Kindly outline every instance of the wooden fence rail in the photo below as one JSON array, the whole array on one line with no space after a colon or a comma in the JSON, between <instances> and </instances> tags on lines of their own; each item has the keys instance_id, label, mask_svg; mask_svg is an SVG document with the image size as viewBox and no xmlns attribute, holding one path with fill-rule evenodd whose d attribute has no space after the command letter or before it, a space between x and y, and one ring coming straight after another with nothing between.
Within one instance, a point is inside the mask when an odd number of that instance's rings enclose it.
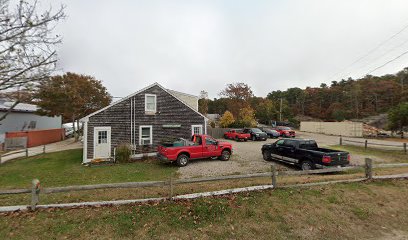
<instances>
[{"instance_id":1,"label":"wooden fence rail","mask_svg":"<svg viewBox=\"0 0 408 240\"><path fill-rule=\"evenodd\" d=\"M343 137L340 137L339 140L339 145L341 146L346 144L343 144L348 142L351 143L355 143L359 144L364 145L364 148L367 149L369 145L378 146L382 146L391 148L395 148L402 149L406 155L407 153L408 155L408 150L407 143L401 143L401 145L395 145L380 143L369 142L366 138L364 141L365 142L352 140L347 139L343 139Z\"/></svg>"},{"instance_id":2,"label":"wooden fence rail","mask_svg":"<svg viewBox=\"0 0 408 240\"><path fill-rule=\"evenodd\" d=\"M269 172L247 174L198 178L173 180L171 177L169 181L130 182L105 184L87 185L82 185L59 187L41 188L40 180L34 179L32 182L32 189L10 189L0 190L0 195L15 194L24 194L31 193L32 197L31 204L31 209L34 210L36 205L39 203L39 194L45 194L91 190L117 188L133 188L156 187L169 187L169 199L172 199L174 194L174 187L179 184L198 183L217 181L240 179L271 177L271 185L274 189L277 185L277 176L283 176L304 175L328 173L343 172L354 170L365 170L365 179L373 179L373 169L378 168L389 168L408 167L408 163L380 164L372 164L372 160L366 157L366 164L362 166L355 166L312 170L302 171L276 171L276 168L274 164L271 165L271 171Z\"/></svg>"},{"instance_id":3,"label":"wooden fence rail","mask_svg":"<svg viewBox=\"0 0 408 240\"><path fill-rule=\"evenodd\" d=\"M30 150L28 149L30 148L25 148L25 149L8 152L4 154L0 154L0 164L2 164L4 162L3 159L5 157L18 154L25 153L25 155L20 157L25 157L25 158L29 157ZM43 145L42 150L42 152L36 151L35 152L34 150L34 155L41 154L41 153L44 154L46 153L46 145ZM31 152L32 154L33 152L33 151Z\"/></svg>"}]
</instances>

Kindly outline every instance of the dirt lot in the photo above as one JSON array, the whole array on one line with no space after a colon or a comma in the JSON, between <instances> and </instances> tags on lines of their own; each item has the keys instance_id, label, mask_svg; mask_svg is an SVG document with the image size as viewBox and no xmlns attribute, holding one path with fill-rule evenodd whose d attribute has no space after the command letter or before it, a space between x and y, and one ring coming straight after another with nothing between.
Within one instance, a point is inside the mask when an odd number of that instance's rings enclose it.
<instances>
[{"instance_id":1,"label":"dirt lot","mask_svg":"<svg viewBox=\"0 0 408 240\"><path fill-rule=\"evenodd\" d=\"M250 141L246 142L239 142L222 139L222 141L226 141L232 143L233 147L233 154L230 161L224 162L217 160L199 160L193 161L187 166L179 169L178 172L181 178L185 178L209 176L214 176L249 173L270 171L270 163L263 160L261 153L261 148L263 144L276 142L276 139L269 139L266 141L258 141L254 142ZM298 138L312 139L316 140L319 146L326 147L340 144L339 143L339 137L312 133L298 132ZM363 165L366 157L372 158L375 163L386 163L388 159L372 155L369 152L365 153L352 154L352 165ZM297 169L290 165L278 163L278 170ZM362 142L365 140L361 138L343 138ZM385 141L379 140L368 140L371 142L382 143ZM392 142L385 142L388 144L400 145L400 143Z\"/></svg>"}]
</instances>

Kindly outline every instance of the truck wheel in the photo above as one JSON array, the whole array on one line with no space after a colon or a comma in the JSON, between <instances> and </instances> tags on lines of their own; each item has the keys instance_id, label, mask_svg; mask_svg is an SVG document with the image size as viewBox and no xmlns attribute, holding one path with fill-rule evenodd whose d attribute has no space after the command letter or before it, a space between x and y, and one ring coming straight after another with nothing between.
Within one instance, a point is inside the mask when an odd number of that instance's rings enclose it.
<instances>
[{"instance_id":1,"label":"truck wheel","mask_svg":"<svg viewBox=\"0 0 408 240\"><path fill-rule=\"evenodd\" d=\"M176 162L179 167L183 167L187 165L189 160L189 158L186 154L182 154L180 155L179 155Z\"/></svg>"},{"instance_id":2,"label":"truck wheel","mask_svg":"<svg viewBox=\"0 0 408 240\"><path fill-rule=\"evenodd\" d=\"M263 154L263 159L267 161L271 160L271 154L269 150L264 150L262 154Z\"/></svg>"},{"instance_id":3,"label":"truck wheel","mask_svg":"<svg viewBox=\"0 0 408 240\"><path fill-rule=\"evenodd\" d=\"M230 158L231 153L227 150L223 150L220 157L220 160L224 161L228 161Z\"/></svg>"},{"instance_id":4,"label":"truck wheel","mask_svg":"<svg viewBox=\"0 0 408 240\"><path fill-rule=\"evenodd\" d=\"M314 168L314 166L312 162L308 160L304 161L302 161L301 164L301 169L304 170L313 170Z\"/></svg>"}]
</instances>

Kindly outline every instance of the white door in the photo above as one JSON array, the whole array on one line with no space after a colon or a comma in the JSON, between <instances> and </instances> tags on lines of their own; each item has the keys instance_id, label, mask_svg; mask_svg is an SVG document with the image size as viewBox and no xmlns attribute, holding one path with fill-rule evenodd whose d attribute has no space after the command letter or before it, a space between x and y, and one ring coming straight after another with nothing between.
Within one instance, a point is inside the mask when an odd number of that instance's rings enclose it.
<instances>
[{"instance_id":1,"label":"white door","mask_svg":"<svg viewBox=\"0 0 408 240\"><path fill-rule=\"evenodd\" d=\"M203 133L202 129L203 131L202 125L192 125L192 135L199 135L203 134Z\"/></svg>"},{"instance_id":2,"label":"white door","mask_svg":"<svg viewBox=\"0 0 408 240\"><path fill-rule=\"evenodd\" d=\"M111 128L109 127L95 127L94 130L94 159L107 158L111 157Z\"/></svg>"}]
</instances>

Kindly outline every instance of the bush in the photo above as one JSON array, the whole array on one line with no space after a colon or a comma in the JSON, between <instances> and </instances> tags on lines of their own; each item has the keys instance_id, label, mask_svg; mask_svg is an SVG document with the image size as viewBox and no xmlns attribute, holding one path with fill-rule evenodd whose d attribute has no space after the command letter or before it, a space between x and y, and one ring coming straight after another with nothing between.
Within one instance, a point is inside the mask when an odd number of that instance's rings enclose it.
<instances>
[{"instance_id":1,"label":"bush","mask_svg":"<svg viewBox=\"0 0 408 240\"><path fill-rule=\"evenodd\" d=\"M223 128L231 127L229 126L235 122L235 121L234 117L232 113L228 111L226 111L222 116L220 119L220 126Z\"/></svg>"},{"instance_id":2,"label":"bush","mask_svg":"<svg viewBox=\"0 0 408 240\"><path fill-rule=\"evenodd\" d=\"M128 144L120 144L116 149L116 158L115 160L120 163L130 162L132 152L131 151L131 146Z\"/></svg>"},{"instance_id":3,"label":"bush","mask_svg":"<svg viewBox=\"0 0 408 240\"><path fill-rule=\"evenodd\" d=\"M210 124L211 127L214 128L216 127L216 123L213 121L211 121Z\"/></svg>"}]
</instances>

